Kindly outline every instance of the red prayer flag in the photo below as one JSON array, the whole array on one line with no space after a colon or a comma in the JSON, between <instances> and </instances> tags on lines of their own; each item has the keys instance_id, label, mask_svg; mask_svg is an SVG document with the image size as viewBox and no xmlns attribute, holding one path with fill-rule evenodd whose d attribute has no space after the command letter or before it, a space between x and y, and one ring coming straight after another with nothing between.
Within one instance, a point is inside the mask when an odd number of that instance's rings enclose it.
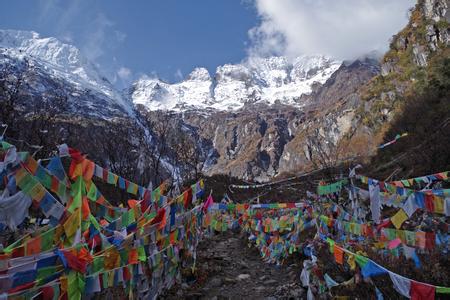
<instances>
[{"instance_id":1,"label":"red prayer flag","mask_svg":"<svg viewBox=\"0 0 450 300\"><path fill-rule=\"evenodd\" d=\"M129 199L127 202L129 207L132 208L133 208L138 204L139 204L140 201L133 199Z\"/></svg>"},{"instance_id":2,"label":"red prayer flag","mask_svg":"<svg viewBox=\"0 0 450 300\"><path fill-rule=\"evenodd\" d=\"M436 241L435 233L431 232L427 232L426 234L425 232L425 247L426 249L431 250L435 248L435 239Z\"/></svg>"},{"instance_id":3,"label":"red prayer flag","mask_svg":"<svg viewBox=\"0 0 450 300\"><path fill-rule=\"evenodd\" d=\"M435 286L430 285L419 282L413 280L411 281L410 292L411 300L431 300L435 299Z\"/></svg>"},{"instance_id":4,"label":"red prayer flag","mask_svg":"<svg viewBox=\"0 0 450 300\"><path fill-rule=\"evenodd\" d=\"M78 163L80 163L85 157L81 152L76 149L72 148L69 147L69 154L73 160L74 160Z\"/></svg>"},{"instance_id":5,"label":"red prayer flag","mask_svg":"<svg viewBox=\"0 0 450 300\"><path fill-rule=\"evenodd\" d=\"M25 250L24 246L20 246L22 247L14 248L12 251L11 257L13 258L20 257L24 256L25 254Z\"/></svg>"},{"instance_id":6,"label":"red prayer flag","mask_svg":"<svg viewBox=\"0 0 450 300\"><path fill-rule=\"evenodd\" d=\"M343 264L343 250L337 246L335 244L334 246L334 255L335 259L338 264Z\"/></svg>"},{"instance_id":7,"label":"red prayer flag","mask_svg":"<svg viewBox=\"0 0 450 300\"><path fill-rule=\"evenodd\" d=\"M213 199L212 195L209 195L206 201L203 206L203 212L206 213L208 209L213 203L214 202Z\"/></svg>"},{"instance_id":8,"label":"red prayer flag","mask_svg":"<svg viewBox=\"0 0 450 300\"><path fill-rule=\"evenodd\" d=\"M183 196L184 194L184 208L187 209L191 203L192 201L192 188L188 188L184 193Z\"/></svg>"},{"instance_id":9,"label":"red prayer flag","mask_svg":"<svg viewBox=\"0 0 450 300\"><path fill-rule=\"evenodd\" d=\"M41 238L39 235L38 237L28 240L26 244L26 254L28 255L32 255L40 253L41 247Z\"/></svg>"},{"instance_id":10,"label":"red prayer flag","mask_svg":"<svg viewBox=\"0 0 450 300\"><path fill-rule=\"evenodd\" d=\"M85 273L86 272L87 262L85 259L81 259L79 258L71 252L69 251L64 251L64 256L70 268L81 273Z\"/></svg>"},{"instance_id":11,"label":"red prayer flag","mask_svg":"<svg viewBox=\"0 0 450 300\"><path fill-rule=\"evenodd\" d=\"M83 176L86 181L90 181L92 178L94 174L95 168L95 163L87 159L83 161Z\"/></svg>"},{"instance_id":12,"label":"red prayer flag","mask_svg":"<svg viewBox=\"0 0 450 300\"><path fill-rule=\"evenodd\" d=\"M434 212L434 202L433 204L434 196L431 194L425 194L425 204L426 210L430 212Z\"/></svg>"},{"instance_id":13,"label":"red prayer flag","mask_svg":"<svg viewBox=\"0 0 450 300\"><path fill-rule=\"evenodd\" d=\"M93 261L93 257L92 256L86 248L81 248L78 253L78 258L87 262L87 263L91 263Z\"/></svg>"},{"instance_id":14,"label":"red prayer flag","mask_svg":"<svg viewBox=\"0 0 450 300\"><path fill-rule=\"evenodd\" d=\"M138 264L138 253L137 249L131 249L129 253L128 259L128 263L131 264Z\"/></svg>"},{"instance_id":15,"label":"red prayer flag","mask_svg":"<svg viewBox=\"0 0 450 300\"><path fill-rule=\"evenodd\" d=\"M42 293L42 299L45 300L52 300L54 296L54 291L52 286L46 286L41 289Z\"/></svg>"},{"instance_id":16,"label":"red prayer flag","mask_svg":"<svg viewBox=\"0 0 450 300\"><path fill-rule=\"evenodd\" d=\"M86 196L85 195L82 199L82 208L81 206L82 214L82 218L83 220L87 220L89 218L90 212L89 204Z\"/></svg>"},{"instance_id":17,"label":"red prayer flag","mask_svg":"<svg viewBox=\"0 0 450 300\"><path fill-rule=\"evenodd\" d=\"M58 179L54 176L52 176L51 179L51 191L55 193L57 193L59 188L59 183Z\"/></svg>"},{"instance_id":18,"label":"red prayer flag","mask_svg":"<svg viewBox=\"0 0 450 300\"><path fill-rule=\"evenodd\" d=\"M125 282L129 281L131 279L131 275L129 271L128 267L123 267L123 278Z\"/></svg>"},{"instance_id":19,"label":"red prayer flag","mask_svg":"<svg viewBox=\"0 0 450 300\"><path fill-rule=\"evenodd\" d=\"M9 290L8 291L9 294L16 293L16 292L28 289L34 286L36 282L34 280L33 282L27 283L13 288Z\"/></svg>"},{"instance_id":20,"label":"red prayer flag","mask_svg":"<svg viewBox=\"0 0 450 300\"><path fill-rule=\"evenodd\" d=\"M151 225L160 223L159 228L161 228L165 226L165 210L166 209L162 208L160 210L159 208L157 215L150 223ZM162 226L160 225L164 223L164 225Z\"/></svg>"}]
</instances>

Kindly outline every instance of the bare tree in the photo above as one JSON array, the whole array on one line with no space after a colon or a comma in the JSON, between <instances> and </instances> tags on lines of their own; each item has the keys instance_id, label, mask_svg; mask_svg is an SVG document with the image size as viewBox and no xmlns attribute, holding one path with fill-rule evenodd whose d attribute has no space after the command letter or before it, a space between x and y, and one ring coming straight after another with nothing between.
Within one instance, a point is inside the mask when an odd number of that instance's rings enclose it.
<instances>
[{"instance_id":1,"label":"bare tree","mask_svg":"<svg viewBox=\"0 0 450 300\"><path fill-rule=\"evenodd\" d=\"M169 156L170 149L168 145L168 139L171 132L171 128L173 121L172 115L168 112L150 112L143 109L141 113L143 117L141 121L151 134L141 136L141 139L152 139L144 142L149 146L145 148L145 154L148 158L151 172L149 180L155 186L160 185L164 179L162 178L163 172L163 160Z\"/></svg>"},{"instance_id":2,"label":"bare tree","mask_svg":"<svg viewBox=\"0 0 450 300\"><path fill-rule=\"evenodd\" d=\"M18 67L8 63L1 65L0 74L0 121L4 124L8 125L8 133L12 138L17 138L18 131L15 125L18 121L20 112L20 104L21 92L26 82L26 72L30 67L29 61L25 58L22 63Z\"/></svg>"},{"instance_id":3,"label":"bare tree","mask_svg":"<svg viewBox=\"0 0 450 300\"><path fill-rule=\"evenodd\" d=\"M330 180L334 179L333 171L342 163L345 158L344 156L345 142L345 136L338 141L334 141L329 135L323 134L321 132L318 128L312 128L307 131L305 150L305 156L311 163L316 170L323 170Z\"/></svg>"},{"instance_id":4,"label":"bare tree","mask_svg":"<svg viewBox=\"0 0 450 300\"><path fill-rule=\"evenodd\" d=\"M200 137L196 131L199 129L189 128L179 119L172 128L172 132L169 136L169 145L173 153L171 156L172 163L177 166L180 171L179 175L184 176L186 181L194 180L198 179L204 164L202 157L201 147L199 147Z\"/></svg>"}]
</instances>

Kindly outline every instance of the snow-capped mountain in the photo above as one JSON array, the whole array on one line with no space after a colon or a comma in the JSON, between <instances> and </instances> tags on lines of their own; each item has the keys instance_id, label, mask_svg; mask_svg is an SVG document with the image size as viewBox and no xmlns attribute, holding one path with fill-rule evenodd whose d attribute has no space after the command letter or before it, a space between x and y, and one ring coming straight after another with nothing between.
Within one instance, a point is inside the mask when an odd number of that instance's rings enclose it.
<instances>
[{"instance_id":1,"label":"snow-capped mountain","mask_svg":"<svg viewBox=\"0 0 450 300\"><path fill-rule=\"evenodd\" d=\"M323 84L343 63L321 55L297 57L292 63L285 57L273 57L252 59L240 64L226 64L217 68L213 79L205 68L197 68L183 81L171 84L156 78L144 77L134 83L130 91L131 98L135 104L141 104L151 110L171 110L180 111L190 109L202 109L211 108L219 110L233 110L241 108L246 104L257 103L273 104L279 101L279 103L301 107L305 104L300 101L300 96L311 93L313 85L317 83Z\"/></svg>"},{"instance_id":2,"label":"snow-capped mountain","mask_svg":"<svg viewBox=\"0 0 450 300\"><path fill-rule=\"evenodd\" d=\"M240 64L228 64L218 67L213 77L205 68L196 68L183 81L176 83L168 83L156 78L144 77L134 83L124 96L97 70L96 66L87 60L76 47L62 42L53 37L43 38L36 32L9 30L0 30L0 63L17 64L26 59L42 78L63 82L74 110L91 111L87 114L95 114L105 117L122 112L128 115L133 115L133 104L142 104L150 110L165 110L182 111L194 109L236 110L247 104L258 103L273 104L277 102L298 107L306 105L300 101L300 96L311 92L315 83L323 84L340 66L342 62L320 55L299 57L291 62L286 57L275 57L251 59ZM39 80L34 80L35 92L39 92Z\"/></svg>"},{"instance_id":3,"label":"snow-capped mountain","mask_svg":"<svg viewBox=\"0 0 450 300\"><path fill-rule=\"evenodd\" d=\"M290 60L284 57L253 58L239 64L226 64L217 68L213 75L204 68L195 68L182 82L168 83L157 78L143 77L126 90L119 92L76 47L61 42L54 38L42 38L35 32L0 30L0 87L7 97L10 90L18 101L13 104L25 125L34 121L33 117L49 111L56 116L54 126L49 126L49 135L59 143L70 141L74 146L87 153L99 153L98 160L102 162L104 152L108 152L106 164L117 161L125 168L139 160L139 166L150 165L149 161L163 140L152 122L165 113L157 110L168 110L171 118L184 129L182 133L184 137L192 138L196 151L205 161L201 171L209 175L226 173L240 178L266 180L282 172L289 172L308 164L308 160L304 155L304 129L308 127L319 129L337 140L351 124L359 97L356 91L378 73L377 61L344 63L322 55L303 56ZM176 178L184 167L174 162L176 153L168 143L162 155L164 172ZM41 143L33 133L19 128L17 138ZM122 165L123 153L131 154L130 161ZM139 103L155 113L136 109ZM281 103L274 109L269 105ZM139 177L144 170L139 167Z\"/></svg>"},{"instance_id":4,"label":"snow-capped mountain","mask_svg":"<svg viewBox=\"0 0 450 300\"><path fill-rule=\"evenodd\" d=\"M112 85L105 77L101 76L97 68L82 55L79 49L71 45L63 43L57 39L52 37L46 38L41 38L38 33L30 31L6 30L0 30L0 48L1 52L0 63L5 64L19 64L26 59L37 74L48 77L53 80L59 81L63 81L70 91L69 97L74 101L78 101L81 95L85 95L87 91L90 97L98 97L112 107L121 110L127 114L132 114L132 104L127 101ZM89 106L95 107L97 103L85 103ZM87 100L88 96L82 99ZM35 82L35 86L40 85Z\"/></svg>"}]
</instances>

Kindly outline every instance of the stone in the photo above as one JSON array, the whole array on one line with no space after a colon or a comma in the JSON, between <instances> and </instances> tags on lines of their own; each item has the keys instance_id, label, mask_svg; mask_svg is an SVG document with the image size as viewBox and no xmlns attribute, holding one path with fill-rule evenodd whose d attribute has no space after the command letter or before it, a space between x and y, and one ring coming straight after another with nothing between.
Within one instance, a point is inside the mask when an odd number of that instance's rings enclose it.
<instances>
[{"instance_id":1,"label":"stone","mask_svg":"<svg viewBox=\"0 0 450 300\"><path fill-rule=\"evenodd\" d=\"M199 292L194 292L192 293L187 294L186 293L185 298L190 298L197 299L203 296L203 294Z\"/></svg>"},{"instance_id":2,"label":"stone","mask_svg":"<svg viewBox=\"0 0 450 300\"><path fill-rule=\"evenodd\" d=\"M272 285L278 283L278 281L273 279L270 279L266 281L263 283L266 285Z\"/></svg>"},{"instance_id":3,"label":"stone","mask_svg":"<svg viewBox=\"0 0 450 300\"><path fill-rule=\"evenodd\" d=\"M295 298L299 298L304 294L304 290L300 288L296 288L298 289L291 289L290 292L290 296L294 297Z\"/></svg>"},{"instance_id":4,"label":"stone","mask_svg":"<svg viewBox=\"0 0 450 300\"><path fill-rule=\"evenodd\" d=\"M239 263L241 267L246 268L244 269L249 269L249 265L243 261L239 261L241 262Z\"/></svg>"},{"instance_id":5,"label":"stone","mask_svg":"<svg viewBox=\"0 0 450 300\"><path fill-rule=\"evenodd\" d=\"M222 286L222 284L223 282L221 278L215 277L217 278L213 278L210 282L209 285L212 287L218 287Z\"/></svg>"},{"instance_id":6,"label":"stone","mask_svg":"<svg viewBox=\"0 0 450 300\"><path fill-rule=\"evenodd\" d=\"M240 280L245 280L250 278L250 275L248 274L241 274L237 276L237 279Z\"/></svg>"},{"instance_id":7,"label":"stone","mask_svg":"<svg viewBox=\"0 0 450 300\"><path fill-rule=\"evenodd\" d=\"M232 284L237 282L237 280L233 278L225 277L224 280L225 283Z\"/></svg>"}]
</instances>

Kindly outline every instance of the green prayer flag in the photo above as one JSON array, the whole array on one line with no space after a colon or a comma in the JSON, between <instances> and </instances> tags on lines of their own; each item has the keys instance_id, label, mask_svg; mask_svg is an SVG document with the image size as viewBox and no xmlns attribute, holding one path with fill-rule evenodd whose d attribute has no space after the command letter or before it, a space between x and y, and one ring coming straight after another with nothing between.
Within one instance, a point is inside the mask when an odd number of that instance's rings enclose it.
<instances>
[{"instance_id":1,"label":"green prayer flag","mask_svg":"<svg viewBox=\"0 0 450 300\"><path fill-rule=\"evenodd\" d=\"M100 272L104 270L104 257L102 256L98 257L94 257L92 265L92 273L95 273Z\"/></svg>"},{"instance_id":2,"label":"green prayer flag","mask_svg":"<svg viewBox=\"0 0 450 300\"><path fill-rule=\"evenodd\" d=\"M141 246L137 248L138 252L138 257L139 261L145 262L146 260L147 262L147 257L145 251L144 246Z\"/></svg>"},{"instance_id":3,"label":"green prayer flag","mask_svg":"<svg viewBox=\"0 0 450 300\"><path fill-rule=\"evenodd\" d=\"M37 271L37 275L36 279L39 281L51 276L55 274L57 269L57 267L55 266L51 266L47 267L39 268Z\"/></svg>"},{"instance_id":4,"label":"green prayer flag","mask_svg":"<svg viewBox=\"0 0 450 300\"><path fill-rule=\"evenodd\" d=\"M125 265L128 264L129 256L129 250L124 248L125 249L120 250L119 253L120 259L120 263L121 265Z\"/></svg>"},{"instance_id":5,"label":"green prayer flag","mask_svg":"<svg viewBox=\"0 0 450 300\"><path fill-rule=\"evenodd\" d=\"M22 189L24 193L31 197L32 197L31 192L33 189L38 183L31 175L27 174L23 180L22 180L20 188Z\"/></svg>"},{"instance_id":6,"label":"green prayer flag","mask_svg":"<svg viewBox=\"0 0 450 300\"><path fill-rule=\"evenodd\" d=\"M58 187L57 193L60 198L62 198L63 201L67 201L67 189L65 185L63 183L59 182Z\"/></svg>"},{"instance_id":7,"label":"green prayer flag","mask_svg":"<svg viewBox=\"0 0 450 300\"><path fill-rule=\"evenodd\" d=\"M130 211L125 211L122 215L121 220L123 228L124 227L128 226L130 223Z\"/></svg>"},{"instance_id":8,"label":"green prayer flag","mask_svg":"<svg viewBox=\"0 0 450 300\"><path fill-rule=\"evenodd\" d=\"M367 264L369 260L368 258L361 255L356 254L355 257L355 259L359 266L362 268Z\"/></svg>"},{"instance_id":9,"label":"green prayer flag","mask_svg":"<svg viewBox=\"0 0 450 300\"><path fill-rule=\"evenodd\" d=\"M1 146L2 150L6 150L10 148L11 147L13 146L5 141L1 141Z\"/></svg>"},{"instance_id":10,"label":"green prayer flag","mask_svg":"<svg viewBox=\"0 0 450 300\"><path fill-rule=\"evenodd\" d=\"M88 199L95 202L97 199L97 188L94 183L91 183L90 189L89 190L87 194Z\"/></svg>"},{"instance_id":11,"label":"green prayer flag","mask_svg":"<svg viewBox=\"0 0 450 300\"><path fill-rule=\"evenodd\" d=\"M450 294L450 287L446 287L436 286L436 293L445 294Z\"/></svg>"},{"instance_id":12,"label":"green prayer flag","mask_svg":"<svg viewBox=\"0 0 450 300\"><path fill-rule=\"evenodd\" d=\"M223 222L222 225L222 232L228 231L226 230L228 229L227 222Z\"/></svg>"},{"instance_id":13,"label":"green prayer flag","mask_svg":"<svg viewBox=\"0 0 450 300\"><path fill-rule=\"evenodd\" d=\"M41 251L47 251L53 248L54 237L55 233L55 228L53 228L41 234Z\"/></svg>"},{"instance_id":14,"label":"green prayer flag","mask_svg":"<svg viewBox=\"0 0 450 300\"><path fill-rule=\"evenodd\" d=\"M104 272L102 278L102 287L103 289L107 289L108 287L108 275L107 277L108 273L106 272Z\"/></svg>"},{"instance_id":15,"label":"green prayer flag","mask_svg":"<svg viewBox=\"0 0 450 300\"><path fill-rule=\"evenodd\" d=\"M334 253L334 244L335 244L334 240L333 240L329 238L327 238L327 243L329 244L329 248L331 249L329 249L331 253Z\"/></svg>"},{"instance_id":16,"label":"green prayer flag","mask_svg":"<svg viewBox=\"0 0 450 300\"><path fill-rule=\"evenodd\" d=\"M340 191L344 185L348 183L348 179L344 179L328 185L320 185L317 187L317 191L318 195L322 195L331 194Z\"/></svg>"},{"instance_id":17,"label":"green prayer flag","mask_svg":"<svg viewBox=\"0 0 450 300\"><path fill-rule=\"evenodd\" d=\"M406 242L409 246L415 246L416 238L416 233L412 231L404 231Z\"/></svg>"},{"instance_id":18,"label":"green prayer flag","mask_svg":"<svg viewBox=\"0 0 450 300\"><path fill-rule=\"evenodd\" d=\"M91 224L95 227L94 228L100 231L100 226L98 222L95 217L91 214L89 216Z\"/></svg>"},{"instance_id":19,"label":"green prayer flag","mask_svg":"<svg viewBox=\"0 0 450 300\"><path fill-rule=\"evenodd\" d=\"M81 300L83 292L84 292L85 284L85 280L84 276L80 273L74 271L70 271L68 275L68 298L72 300Z\"/></svg>"},{"instance_id":20,"label":"green prayer flag","mask_svg":"<svg viewBox=\"0 0 450 300\"><path fill-rule=\"evenodd\" d=\"M73 213L76 209L81 207L82 201L82 197L84 185L84 182L81 176L78 176L77 180L76 181L72 186L72 193L73 201L67 210L71 213Z\"/></svg>"},{"instance_id":21,"label":"green prayer flag","mask_svg":"<svg viewBox=\"0 0 450 300\"><path fill-rule=\"evenodd\" d=\"M36 176L42 184L44 186L48 189L50 189L52 186L52 177L47 173L43 167L39 166L38 169Z\"/></svg>"},{"instance_id":22,"label":"green prayer flag","mask_svg":"<svg viewBox=\"0 0 450 300\"><path fill-rule=\"evenodd\" d=\"M154 211L152 212L151 212L145 215L145 218L147 221L153 219L155 216L156 218L157 213Z\"/></svg>"}]
</instances>

